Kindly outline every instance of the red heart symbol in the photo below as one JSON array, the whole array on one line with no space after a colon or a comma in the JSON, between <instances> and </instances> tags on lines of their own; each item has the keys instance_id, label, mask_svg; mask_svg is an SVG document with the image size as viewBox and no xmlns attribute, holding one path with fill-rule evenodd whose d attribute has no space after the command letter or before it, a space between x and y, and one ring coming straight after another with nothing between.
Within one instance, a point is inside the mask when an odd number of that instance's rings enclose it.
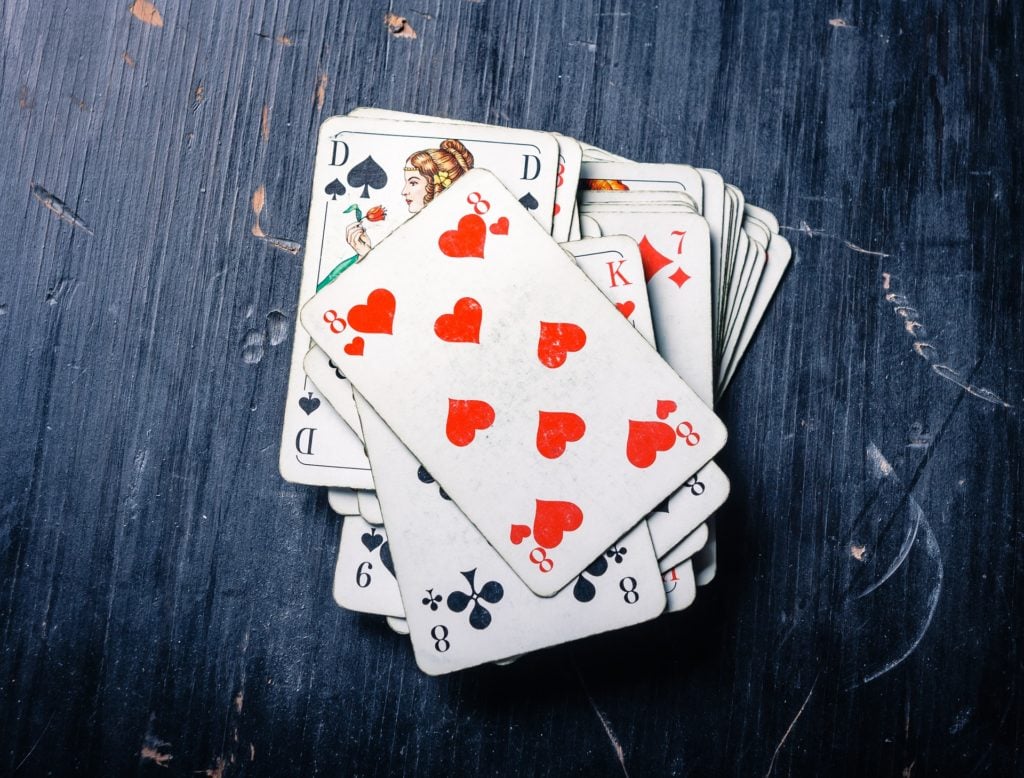
<instances>
[{"instance_id":1,"label":"red heart symbol","mask_svg":"<svg viewBox=\"0 0 1024 778\"><path fill-rule=\"evenodd\" d=\"M562 541L564 532L570 532L579 528L582 524L584 518L581 509L572 502L562 501L548 501L537 499L533 527L534 538L539 545L548 549L552 549L558 546Z\"/></svg>"},{"instance_id":2,"label":"red heart symbol","mask_svg":"<svg viewBox=\"0 0 1024 778\"><path fill-rule=\"evenodd\" d=\"M509 231L509 221L507 217L502 216L497 221L490 225L489 229L492 234L499 235L507 235Z\"/></svg>"},{"instance_id":3,"label":"red heart symbol","mask_svg":"<svg viewBox=\"0 0 1024 778\"><path fill-rule=\"evenodd\" d=\"M474 440L477 431L486 429L492 425L495 419L495 412L489 404L480 400L458 400L449 398L449 407L446 428L446 434L451 443L459 447L466 446Z\"/></svg>"},{"instance_id":4,"label":"red heart symbol","mask_svg":"<svg viewBox=\"0 0 1024 778\"><path fill-rule=\"evenodd\" d=\"M349 343L345 345L343 350L347 354L354 356L363 356L365 343L363 337L357 336Z\"/></svg>"},{"instance_id":5,"label":"red heart symbol","mask_svg":"<svg viewBox=\"0 0 1024 778\"><path fill-rule=\"evenodd\" d=\"M358 304L352 307L348 314L348 322L351 327L363 333L369 333L392 334L393 321L395 314L396 301L394 296L389 290L381 288L370 292L366 304Z\"/></svg>"},{"instance_id":6,"label":"red heart symbol","mask_svg":"<svg viewBox=\"0 0 1024 778\"><path fill-rule=\"evenodd\" d=\"M453 258L464 257L470 257L483 258L483 254L486 235L486 228L484 220L476 214L467 214L460 219L456 229L445 231L438 240L438 245L443 254Z\"/></svg>"},{"instance_id":7,"label":"red heart symbol","mask_svg":"<svg viewBox=\"0 0 1024 778\"><path fill-rule=\"evenodd\" d=\"M510 540L515 545L519 545L523 540L531 535L531 530L528 526L520 524L512 524L510 530Z\"/></svg>"},{"instance_id":8,"label":"red heart symbol","mask_svg":"<svg viewBox=\"0 0 1024 778\"><path fill-rule=\"evenodd\" d=\"M540 335L538 345L538 356L543 365L552 368L556 368L562 365L566 360L568 353L578 351L583 348L586 342L586 332L580 327L571 323L558 323L540 322Z\"/></svg>"},{"instance_id":9,"label":"red heart symbol","mask_svg":"<svg viewBox=\"0 0 1024 778\"><path fill-rule=\"evenodd\" d=\"M674 401L668 400L658 400L656 406L656 414L659 419L667 419L668 416L677 409L677 405Z\"/></svg>"},{"instance_id":10,"label":"red heart symbol","mask_svg":"<svg viewBox=\"0 0 1024 778\"><path fill-rule=\"evenodd\" d=\"M443 314L436 319L434 327L435 332L440 339L449 342L458 342L479 343L479 335L482 317L482 309L479 303L474 298L464 297L455 302L453 313Z\"/></svg>"},{"instance_id":11,"label":"red heart symbol","mask_svg":"<svg viewBox=\"0 0 1024 778\"><path fill-rule=\"evenodd\" d=\"M551 459L557 458L563 454L567 443L580 440L587 429L584 420L575 413L567 412L550 412L540 411L536 442L538 451L545 457Z\"/></svg>"},{"instance_id":12,"label":"red heart symbol","mask_svg":"<svg viewBox=\"0 0 1024 778\"><path fill-rule=\"evenodd\" d=\"M630 301L619 303L615 303L616 307L624 317L628 319L633 313L636 307L634 302Z\"/></svg>"},{"instance_id":13,"label":"red heart symbol","mask_svg":"<svg viewBox=\"0 0 1024 778\"><path fill-rule=\"evenodd\" d=\"M675 432L672 426L660 421L637 421L630 419L629 424L629 430L626 451L628 461L638 468L645 468L654 463L658 452L666 451L672 448L676 440Z\"/></svg>"}]
</instances>

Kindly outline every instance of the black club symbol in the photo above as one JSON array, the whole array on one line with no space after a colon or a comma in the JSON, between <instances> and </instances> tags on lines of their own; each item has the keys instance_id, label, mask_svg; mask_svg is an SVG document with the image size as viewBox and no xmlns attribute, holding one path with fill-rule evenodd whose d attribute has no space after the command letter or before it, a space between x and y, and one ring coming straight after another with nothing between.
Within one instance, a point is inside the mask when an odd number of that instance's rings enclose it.
<instances>
[{"instance_id":1,"label":"black club symbol","mask_svg":"<svg viewBox=\"0 0 1024 778\"><path fill-rule=\"evenodd\" d=\"M334 360L329 360L329 366L333 369L335 374L338 379L343 379L345 378L344 374L340 370L340 368L332 361Z\"/></svg>"},{"instance_id":2,"label":"black club symbol","mask_svg":"<svg viewBox=\"0 0 1024 778\"><path fill-rule=\"evenodd\" d=\"M432 611L437 611L439 604L443 600L442 596L438 594L434 594L433 589L426 589L427 595L422 600L422 604L429 607Z\"/></svg>"},{"instance_id":3,"label":"black club symbol","mask_svg":"<svg viewBox=\"0 0 1024 778\"><path fill-rule=\"evenodd\" d=\"M503 598L504 591L502 585L496 581L486 581L477 592L475 584L476 568L472 570L462 572L470 587L470 593L455 591L448 595L447 604L450 610L457 613L462 613L472 602L473 606L469 616L469 622L472 627L479 630L485 629L490 625L492 617L490 611L480 604L479 600L483 600L488 603L495 604Z\"/></svg>"},{"instance_id":4,"label":"black club symbol","mask_svg":"<svg viewBox=\"0 0 1024 778\"><path fill-rule=\"evenodd\" d=\"M613 546L604 554L609 558L613 558L616 563L617 564L621 563L628 550L624 547Z\"/></svg>"}]
</instances>

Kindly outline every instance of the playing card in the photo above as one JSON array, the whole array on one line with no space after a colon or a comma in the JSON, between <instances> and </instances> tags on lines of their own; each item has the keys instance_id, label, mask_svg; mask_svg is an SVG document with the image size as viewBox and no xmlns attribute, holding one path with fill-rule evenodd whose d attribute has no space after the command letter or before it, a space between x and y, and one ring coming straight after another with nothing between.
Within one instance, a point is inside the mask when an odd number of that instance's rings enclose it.
<instances>
[{"instance_id":1,"label":"playing card","mask_svg":"<svg viewBox=\"0 0 1024 778\"><path fill-rule=\"evenodd\" d=\"M585 161L581 167L580 178L580 189L602 188L608 186L630 191L637 190L680 190L690 195L700 210L703 202L703 183L700 172L688 165L672 164L659 164L628 162L595 162Z\"/></svg>"},{"instance_id":2,"label":"playing card","mask_svg":"<svg viewBox=\"0 0 1024 778\"><path fill-rule=\"evenodd\" d=\"M659 567L662 573L679 566L684 562L690 559L705 546L709 538L709 525L705 523L699 526L680 543L666 554L659 558Z\"/></svg>"},{"instance_id":3,"label":"playing card","mask_svg":"<svg viewBox=\"0 0 1024 778\"><path fill-rule=\"evenodd\" d=\"M384 529L373 526L358 516L347 516L343 521L333 588L333 596L338 605L349 610L388 616L404 616L387 535Z\"/></svg>"},{"instance_id":4,"label":"playing card","mask_svg":"<svg viewBox=\"0 0 1024 778\"><path fill-rule=\"evenodd\" d=\"M708 523L709 535L707 543L693 558L695 582L697 586L705 586L713 580L717 571L717 556L716 523L712 518Z\"/></svg>"},{"instance_id":5,"label":"playing card","mask_svg":"<svg viewBox=\"0 0 1024 778\"><path fill-rule=\"evenodd\" d=\"M656 554L661 558L712 516L725 502L729 494L730 484L728 477L714 462L710 462L689 478L680 489L653 510L647 520Z\"/></svg>"},{"instance_id":6,"label":"playing card","mask_svg":"<svg viewBox=\"0 0 1024 778\"><path fill-rule=\"evenodd\" d=\"M405 224L367 258L346 273L344 283L329 286L302 310L303 325L528 585L538 594L554 594L720 449L726 436L724 426L576 267L490 172L475 170L461 177L429 211ZM624 370L630 381L614 380Z\"/></svg>"},{"instance_id":7,"label":"playing card","mask_svg":"<svg viewBox=\"0 0 1024 778\"><path fill-rule=\"evenodd\" d=\"M688 561L663 573L664 588L667 599L666 612L671 613L681 611L688 607L694 602L696 595L696 585L692 562Z\"/></svg>"},{"instance_id":8,"label":"playing card","mask_svg":"<svg viewBox=\"0 0 1024 778\"><path fill-rule=\"evenodd\" d=\"M336 513L343 516L352 515L358 513L358 502L355 490L340 488L328 489L328 499L329 507Z\"/></svg>"},{"instance_id":9,"label":"playing card","mask_svg":"<svg viewBox=\"0 0 1024 778\"><path fill-rule=\"evenodd\" d=\"M596 219L604 235L622 234L633 238L639 245L659 353L709 406L713 399L712 376L710 241L706 220L697 214L677 212L592 211L584 210L583 214Z\"/></svg>"},{"instance_id":10,"label":"playing card","mask_svg":"<svg viewBox=\"0 0 1024 778\"><path fill-rule=\"evenodd\" d=\"M627 236L610 236L601 238L593 238L564 243L563 247L572 254L578 266L652 346L655 341L646 286L643 280L643 269L637 243Z\"/></svg>"},{"instance_id":11,"label":"playing card","mask_svg":"<svg viewBox=\"0 0 1024 778\"><path fill-rule=\"evenodd\" d=\"M529 590L451 501L419 476L422 466L378 415L357 396L369 453L381 486L379 493L417 664L426 674L437 675L503 659L575 639L655 618L665 607L664 587L645 525L641 524L590 562L570 586L552 598L539 597Z\"/></svg>"},{"instance_id":12,"label":"playing card","mask_svg":"<svg viewBox=\"0 0 1024 778\"><path fill-rule=\"evenodd\" d=\"M380 526L384 523L378 499L375 492L362 490L357 493L357 498L360 516L367 522L376 526Z\"/></svg>"},{"instance_id":13,"label":"playing card","mask_svg":"<svg viewBox=\"0 0 1024 778\"><path fill-rule=\"evenodd\" d=\"M389 627L397 634L404 636L408 636L410 633L409 626L407 620L403 618L389 616L386 620Z\"/></svg>"}]
</instances>

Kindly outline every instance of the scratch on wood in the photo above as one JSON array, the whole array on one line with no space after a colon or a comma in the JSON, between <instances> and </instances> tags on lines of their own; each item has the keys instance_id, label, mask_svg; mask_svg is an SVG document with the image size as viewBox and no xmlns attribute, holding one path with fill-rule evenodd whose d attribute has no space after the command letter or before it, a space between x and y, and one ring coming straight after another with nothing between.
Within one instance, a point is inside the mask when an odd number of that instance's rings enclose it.
<instances>
[{"instance_id":1,"label":"scratch on wood","mask_svg":"<svg viewBox=\"0 0 1024 778\"><path fill-rule=\"evenodd\" d=\"M800 708L782 736L782 738L776 747L768 766L765 778L768 778L773 770L776 759L788 737L807 706L815 689L819 676L816 676L812 684L808 694Z\"/></svg>"},{"instance_id":2,"label":"scratch on wood","mask_svg":"<svg viewBox=\"0 0 1024 778\"><path fill-rule=\"evenodd\" d=\"M606 718L598 708L577 666L573 663L574 670L590 705L598 718L615 753L625 778L629 778L629 773L625 763L624 750Z\"/></svg>"},{"instance_id":3,"label":"scratch on wood","mask_svg":"<svg viewBox=\"0 0 1024 778\"><path fill-rule=\"evenodd\" d=\"M152 762L161 767L168 768L168 762L173 759L173 755L166 750L171 744L148 733L145 737L140 753L140 762Z\"/></svg>"},{"instance_id":4,"label":"scratch on wood","mask_svg":"<svg viewBox=\"0 0 1024 778\"><path fill-rule=\"evenodd\" d=\"M32 196L46 208L55 214L63 221L73 226L83 230L90 235L94 234L91 228L72 210L58 197L38 184L32 181L30 189Z\"/></svg>"},{"instance_id":5,"label":"scratch on wood","mask_svg":"<svg viewBox=\"0 0 1024 778\"><path fill-rule=\"evenodd\" d=\"M328 82L328 74L325 72L320 74L314 96L314 103L316 106L318 112L322 110L325 101L326 89Z\"/></svg>"},{"instance_id":6,"label":"scratch on wood","mask_svg":"<svg viewBox=\"0 0 1024 778\"><path fill-rule=\"evenodd\" d=\"M841 28L853 28L854 26L849 24L847 21L842 18L832 18L828 20L828 24L834 28L838 29Z\"/></svg>"},{"instance_id":7,"label":"scratch on wood","mask_svg":"<svg viewBox=\"0 0 1024 778\"><path fill-rule=\"evenodd\" d=\"M893 469L891 465L872 441L866 449L866 454L869 460L874 464L876 471L876 477L886 477L892 475Z\"/></svg>"},{"instance_id":8,"label":"scratch on wood","mask_svg":"<svg viewBox=\"0 0 1024 778\"><path fill-rule=\"evenodd\" d=\"M222 757L218 757L214 762L213 766L204 771L204 775L208 778L223 778L225 763Z\"/></svg>"},{"instance_id":9,"label":"scratch on wood","mask_svg":"<svg viewBox=\"0 0 1024 778\"><path fill-rule=\"evenodd\" d=\"M944 568L941 552L934 534L927 520L922 517L920 524L924 527L924 547L928 555L937 565L937 580L928 598L928 612L916 636L907 649L900 656L886 664L878 670L863 677L862 682L866 684L886 674L901 664L915 651L922 641L932 622L938 603L942 588Z\"/></svg>"},{"instance_id":10,"label":"scratch on wood","mask_svg":"<svg viewBox=\"0 0 1024 778\"><path fill-rule=\"evenodd\" d=\"M264 103L261 114L261 136L264 143L269 142L270 134L270 119L269 106Z\"/></svg>"},{"instance_id":11,"label":"scratch on wood","mask_svg":"<svg viewBox=\"0 0 1024 778\"><path fill-rule=\"evenodd\" d=\"M840 236L812 228L807 222L802 220L798 227L794 227L786 225L781 225L779 230L787 230L800 233L812 237L822 237L839 241L847 248L855 252L871 256L886 257L892 256L887 253L866 249Z\"/></svg>"},{"instance_id":12,"label":"scratch on wood","mask_svg":"<svg viewBox=\"0 0 1024 778\"><path fill-rule=\"evenodd\" d=\"M408 39L417 39L417 34L408 19L397 14L393 13L388 13L383 20L390 34L394 37Z\"/></svg>"},{"instance_id":13,"label":"scratch on wood","mask_svg":"<svg viewBox=\"0 0 1024 778\"><path fill-rule=\"evenodd\" d=\"M13 770L17 772L25 763L37 748L46 732L47 732L56 714L55 710L50 716L46 724L28 751Z\"/></svg>"},{"instance_id":14,"label":"scratch on wood","mask_svg":"<svg viewBox=\"0 0 1024 778\"><path fill-rule=\"evenodd\" d=\"M850 549L850 555L858 561L864 561L866 547L862 545L851 544Z\"/></svg>"},{"instance_id":15,"label":"scratch on wood","mask_svg":"<svg viewBox=\"0 0 1024 778\"><path fill-rule=\"evenodd\" d=\"M34 101L31 99L29 90L27 85L23 85L19 88L18 95L18 105L21 110L31 110L34 106Z\"/></svg>"},{"instance_id":16,"label":"scratch on wood","mask_svg":"<svg viewBox=\"0 0 1024 778\"><path fill-rule=\"evenodd\" d=\"M121 58L127 66L134 69L136 66L136 60L126 51L122 53Z\"/></svg>"},{"instance_id":17,"label":"scratch on wood","mask_svg":"<svg viewBox=\"0 0 1024 778\"><path fill-rule=\"evenodd\" d=\"M135 18L144 23L158 28L163 27L164 23L161 14L154 4L148 0L135 0L130 8L130 12Z\"/></svg>"},{"instance_id":18,"label":"scratch on wood","mask_svg":"<svg viewBox=\"0 0 1024 778\"><path fill-rule=\"evenodd\" d=\"M205 88L203 84L196 85L194 92L194 98L192 107L193 111L205 100Z\"/></svg>"}]
</instances>

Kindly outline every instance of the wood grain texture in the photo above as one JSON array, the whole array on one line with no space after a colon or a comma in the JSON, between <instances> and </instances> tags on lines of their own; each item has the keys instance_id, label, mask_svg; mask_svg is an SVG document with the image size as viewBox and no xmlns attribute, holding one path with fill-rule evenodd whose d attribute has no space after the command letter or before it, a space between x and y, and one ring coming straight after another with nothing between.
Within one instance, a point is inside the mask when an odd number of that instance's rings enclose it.
<instances>
[{"instance_id":1,"label":"wood grain texture","mask_svg":"<svg viewBox=\"0 0 1024 778\"><path fill-rule=\"evenodd\" d=\"M86 3L9 0L0 7L0 208L6 229L0 249L0 564L0 772L7 774L304 775L1013 775L1024 771L1022 392L1023 9L1019 3L616 2L231 0ZM722 463L734 487L719 523L720 575L686 614L493 667L434 680L416 671L408 644L377 620L338 610L329 595L339 527L322 491L281 482L276 460L316 130L323 117L367 105L559 131L640 160L686 161L715 168L779 217L797 257L721 409L732 430ZM385 14L406 16L417 38L392 37ZM258 231L251 204L263 192Z\"/></svg>"}]
</instances>

